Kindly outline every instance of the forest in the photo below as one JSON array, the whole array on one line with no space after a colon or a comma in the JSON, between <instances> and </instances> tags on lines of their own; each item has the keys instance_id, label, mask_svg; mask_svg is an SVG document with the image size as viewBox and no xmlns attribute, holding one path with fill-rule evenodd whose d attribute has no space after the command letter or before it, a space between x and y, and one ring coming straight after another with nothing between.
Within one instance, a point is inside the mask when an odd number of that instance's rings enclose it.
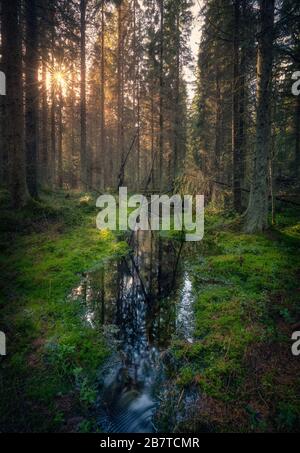
<instances>
[{"instance_id":1,"label":"forest","mask_svg":"<svg viewBox=\"0 0 300 453\"><path fill-rule=\"evenodd\" d=\"M300 316L299 295L300 255L300 2L292 0L0 0L0 433L213 433L300 432ZM126 187L129 195L205 195L205 228L203 241L186 243L184 231L143 231L96 229L97 197L108 193L118 199L119 189Z\"/></svg>"}]
</instances>

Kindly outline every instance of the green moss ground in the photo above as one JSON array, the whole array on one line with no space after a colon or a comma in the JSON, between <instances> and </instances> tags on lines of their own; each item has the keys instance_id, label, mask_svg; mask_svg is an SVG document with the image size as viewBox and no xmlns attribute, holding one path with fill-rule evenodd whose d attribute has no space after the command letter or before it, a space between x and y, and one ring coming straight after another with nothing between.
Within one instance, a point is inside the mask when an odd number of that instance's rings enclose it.
<instances>
[{"instance_id":1,"label":"green moss ground","mask_svg":"<svg viewBox=\"0 0 300 453\"><path fill-rule=\"evenodd\" d=\"M206 235L201 248L192 250L186 261L195 286L195 341L193 345L177 340L173 342L172 350L173 360L169 371L173 386L170 391L169 403L162 409L160 420L162 429L169 429L168 420L180 400L183 413L183 421L176 421L171 428L180 431L196 432L201 430L216 431L300 431L300 358L293 357L291 351L291 337L294 324L300 320L299 291L300 261L300 216L290 211L286 211L277 216L277 226L264 235L253 236L242 234L238 221L214 215L206 217ZM188 395L191 390L201 396L192 411L185 412L186 401L184 394Z\"/></svg>"},{"instance_id":2,"label":"green moss ground","mask_svg":"<svg viewBox=\"0 0 300 453\"><path fill-rule=\"evenodd\" d=\"M83 195L66 196L62 192L54 195L44 195L41 202L33 204L20 213L16 214L7 209L5 195L1 199L1 243L0 272L1 288L0 311L0 329L7 334L8 356L0 359L0 431L29 431L92 430L89 411L96 397L95 387L98 371L109 353L101 335L83 322L82 317L84 307L81 303L68 300L68 294L80 281L83 273L102 261L114 258L126 252L128 245L119 241L111 234L101 234L95 227L95 202L92 197Z\"/></svg>"},{"instance_id":3,"label":"green moss ground","mask_svg":"<svg viewBox=\"0 0 300 453\"><path fill-rule=\"evenodd\" d=\"M291 355L291 337L295 324L299 322L300 230L300 215L291 211L284 211L277 215L277 225L264 235L251 236L243 234L238 220L220 213L208 213L206 217L206 233L202 245L189 245L185 263L194 284L195 310L195 342L191 345L175 338L170 351L169 370L169 398L167 404L162 406L158 421L162 431L174 430L183 432L216 431L299 431L300 408L299 359ZM8 208L6 195L0 192L0 285L0 329L8 335L8 356L0 359L0 431L32 432L77 431L91 431L95 429L91 410L96 398L96 386L98 374L109 353L102 335L83 322L83 304L68 299L71 290L79 284L83 273L104 261L116 258L128 252L127 245L112 234L101 234L95 227L95 201L92 196L81 194L44 194L40 203L33 203L23 211L15 213ZM197 402L190 410L187 397L192 393L200 396ZM182 419L176 420L169 414L183 413Z\"/></svg>"}]
</instances>

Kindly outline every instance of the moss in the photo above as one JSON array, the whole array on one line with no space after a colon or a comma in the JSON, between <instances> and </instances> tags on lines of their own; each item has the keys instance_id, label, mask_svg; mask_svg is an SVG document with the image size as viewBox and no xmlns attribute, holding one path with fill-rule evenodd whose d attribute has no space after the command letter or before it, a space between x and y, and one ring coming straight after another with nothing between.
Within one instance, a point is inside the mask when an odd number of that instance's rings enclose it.
<instances>
[{"instance_id":1,"label":"moss","mask_svg":"<svg viewBox=\"0 0 300 453\"><path fill-rule=\"evenodd\" d=\"M100 333L91 328L83 322L83 305L79 302L70 301L67 297L73 287L79 284L83 274L103 261L115 258L127 252L127 244L117 240L112 233L98 231L95 227L95 203L92 195L72 194L68 196L62 193L51 195L45 195L41 201L30 206L20 213L11 213L4 204L5 198L2 199L2 212L7 221L10 216L11 223L8 230L8 224L1 226L6 229L4 241L10 241L0 258L1 284L2 289L0 301L1 319L0 328L8 334L8 356L1 362L0 393L0 423L2 431L58 431L63 429L67 417L80 414L84 417L95 399L95 388L98 372L109 352L104 340ZM59 409L59 401L62 397L70 399L66 408Z\"/></svg>"},{"instance_id":2,"label":"moss","mask_svg":"<svg viewBox=\"0 0 300 453\"><path fill-rule=\"evenodd\" d=\"M195 308L195 341L193 346L177 340L173 342L171 350L175 360L174 384L180 394L183 389L197 387L201 402L198 415L185 415L182 427L193 426L195 419L206 426L213 426L215 431L291 431L300 429L300 406L298 397L300 388L297 367L290 352L290 339L293 324L299 319L299 307L297 301L300 263L299 250L300 215L288 211L286 218L281 212L277 220L277 226L265 234L251 236L240 233L236 219L222 216L216 213L208 214L206 234L203 245L187 255L187 264L194 284Z\"/></svg>"},{"instance_id":3,"label":"moss","mask_svg":"<svg viewBox=\"0 0 300 453\"><path fill-rule=\"evenodd\" d=\"M169 401L186 406L185 394L196 391L201 400L198 413L189 414L188 407L184 407L184 416L181 423L176 423L176 431L195 432L195 426L216 431L300 431L300 419L298 361L290 355L290 339L293 325L300 317L298 298L300 259L299 253L300 237L299 213L288 211L279 213L276 226L264 235L249 236L239 232L240 220L217 212L208 212L206 219L206 236L199 246L186 244L186 266L193 281L195 305L195 340L193 344L174 339L170 351L168 378L173 385ZM96 429L89 411L95 401L98 372L110 352L102 335L83 322L83 303L68 300L71 289L77 286L85 272L127 253L128 248L121 235L117 236L107 231L98 232L95 226L95 198L90 194L67 194L60 192L54 194L44 194L40 201L17 213L10 211L6 194L0 193L1 232L0 245L3 252L0 258L1 283L0 304L0 329L8 334L8 357L0 359L0 425L2 431L51 432L69 429L84 432ZM175 427L166 424L175 417L166 415L180 409L176 407L160 417L164 422L164 432ZM80 419L75 427L69 428L69 420L75 417ZM182 235L174 231L170 236L180 240Z\"/></svg>"}]
</instances>

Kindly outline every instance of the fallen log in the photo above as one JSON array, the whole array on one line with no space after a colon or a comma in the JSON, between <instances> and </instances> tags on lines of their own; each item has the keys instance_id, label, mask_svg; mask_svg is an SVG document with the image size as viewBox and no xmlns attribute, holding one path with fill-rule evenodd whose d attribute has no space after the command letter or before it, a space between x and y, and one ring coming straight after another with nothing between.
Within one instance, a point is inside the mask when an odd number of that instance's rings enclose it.
<instances>
[{"instance_id":1,"label":"fallen log","mask_svg":"<svg viewBox=\"0 0 300 453\"><path fill-rule=\"evenodd\" d=\"M291 200L288 200L284 198L276 196L275 199L277 201L289 204L300 207L300 203L295 202ZM218 185L222 186L232 189L234 188L229 184L223 182L217 181L211 181L214 183ZM241 188L241 191L245 193L250 193L250 191L249 189Z\"/></svg>"}]
</instances>

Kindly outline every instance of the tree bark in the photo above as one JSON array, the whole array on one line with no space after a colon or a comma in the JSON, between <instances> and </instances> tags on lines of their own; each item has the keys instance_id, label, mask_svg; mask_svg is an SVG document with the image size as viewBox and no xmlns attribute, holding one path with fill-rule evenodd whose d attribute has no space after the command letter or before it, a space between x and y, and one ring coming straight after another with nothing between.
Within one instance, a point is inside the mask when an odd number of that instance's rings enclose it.
<instances>
[{"instance_id":1,"label":"tree bark","mask_svg":"<svg viewBox=\"0 0 300 453\"><path fill-rule=\"evenodd\" d=\"M58 186L61 190L63 187L63 100L62 87L60 83L58 92L59 99L58 118L58 163L57 174Z\"/></svg>"},{"instance_id":2,"label":"tree bark","mask_svg":"<svg viewBox=\"0 0 300 453\"><path fill-rule=\"evenodd\" d=\"M134 78L133 97L134 119L134 128L137 129L136 150L136 186L138 190L140 187L140 143L140 60L138 52L138 48L137 44L140 34L140 23L137 23L137 0L134 0L134 10L133 14L134 16L133 35L134 33L133 40L134 64Z\"/></svg>"},{"instance_id":3,"label":"tree bark","mask_svg":"<svg viewBox=\"0 0 300 453\"><path fill-rule=\"evenodd\" d=\"M70 117L71 125L71 188L74 189L77 187L78 180L77 175L76 161L75 138L75 132L76 128L75 119L75 100L76 96L75 89L75 70L72 62L71 69L71 79L70 96L71 104L70 108L71 112L71 119Z\"/></svg>"},{"instance_id":4,"label":"tree bark","mask_svg":"<svg viewBox=\"0 0 300 453\"><path fill-rule=\"evenodd\" d=\"M123 16L122 1L118 5L118 59L117 63L118 81L118 120L117 143L117 152L119 152L121 156L120 169L119 179L118 183L118 187L122 186L124 182L125 176L125 167L124 163L125 159L124 136L124 60L123 62L124 54L124 43L123 20Z\"/></svg>"},{"instance_id":5,"label":"tree bark","mask_svg":"<svg viewBox=\"0 0 300 453\"><path fill-rule=\"evenodd\" d=\"M178 166L180 147L179 139L180 121L180 110L179 112L180 106L180 12L178 7L176 18L176 57L175 80L175 96L174 129L174 143L173 160L174 158L173 165L173 180L175 180L178 174Z\"/></svg>"},{"instance_id":6,"label":"tree bark","mask_svg":"<svg viewBox=\"0 0 300 453\"><path fill-rule=\"evenodd\" d=\"M160 14L160 62L159 85L159 188L161 192L163 188L163 171L164 133L164 104L163 100L164 92L164 0L159 0Z\"/></svg>"},{"instance_id":7,"label":"tree bark","mask_svg":"<svg viewBox=\"0 0 300 453\"><path fill-rule=\"evenodd\" d=\"M8 165L7 142L7 133L6 120L7 122L6 113L6 106L7 96L1 95L0 98L0 135L0 184L7 187L8 183ZM1 64L0 69L4 74L6 78L7 60L7 43L5 42L6 38L3 28L5 29L5 26L2 25L1 30Z\"/></svg>"},{"instance_id":8,"label":"tree bark","mask_svg":"<svg viewBox=\"0 0 300 453\"><path fill-rule=\"evenodd\" d=\"M48 108L47 85L47 68L48 58L47 37L48 20L47 22L48 15L46 11L48 11L48 0L44 0L42 3L43 7L43 17L41 23L42 27L41 31L42 63L42 97L41 130L41 181L43 185L47 187L50 185L49 174L48 135Z\"/></svg>"},{"instance_id":9,"label":"tree bark","mask_svg":"<svg viewBox=\"0 0 300 453\"><path fill-rule=\"evenodd\" d=\"M100 136L102 162L100 162L100 156L98 156L97 173L97 179L99 185L100 183L104 189L106 185L106 176L105 178L106 170L105 172L106 166L106 130L105 107L105 82L106 84L105 75L105 16L104 12L105 4L103 0L102 4L101 17L101 80L100 84L101 88L101 113L100 111L101 119L101 125L100 130L101 138ZM101 174L102 178L99 178Z\"/></svg>"},{"instance_id":10,"label":"tree bark","mask_svg":"<svg viewBox=\"0 0 300 453\"><path fill-rule=\"evenodd\" d=\"M86 101L86 18L87 0L80 0L80 30L81 42L80 46L81 52L80 58L81 60L81 75L80 92L81 100L80 104L81 128L80 152L81 162L81 181L85 189L88 187L88 181L87 148L87 129L86 116L87 112Z\"/></svg>"},{"instance_id":11,"label":"tree bark","mask_svg":"<svg viewBox=\"0 0 300 453\"><path fill-rule=\"evenodd\" d=\"M246 133L245 122L246 100L246 83L247 61L247 45L245 32L241 32L241 40L242 38L241 49L239 87L239 109L238 132L238 142L240 163L239 170L240 187L243 187L245 178L245 171L246 149ZM242 0L242 9L243 21L245 21L247 16L246 4L245 0ZM243 210L245 203L241 189L241 209Z\"/></svg>"},{"instance_id":12,"label":"tree bark","mask_svg":"<svg viewBox=\"0 0 300 453\"><path fill-rule=\"evenodd\" d=\"M56 184L56 92L54 72L55 68L55 10L53 9L51 13L51 45L52 49L51 62L51 109L50 116L51 130L50 134L51 150L51 156L49 168L50 178L52 188L54 188Z\"/></svg>"},{"instance_id":13,"label":"tree bark","mask_svg":"<svg viewBox=\"0 0 300 453\"><path fill-rule=\"evenodd\" d=\"M5 71L7 79L7 91L6 110L7 122L6 126L7 130L7 145L9 164L9 187L12 201L14 208L21 208L25 206L29 199L26 177L24 141L23 108L22 60L21 36L19 19L20 7L20 0L10 0L2 3L2 24L4 40L7 52L6 67Z\"/></svg>"},{"instance_id":14,"label":"tree bark","mask_svg":"<svg viewBox=\"0 0 300 453\"><path fill-rule=\"evenodd\" d=\"M39 65L38 42L38 34L37 7L36 0L26 0L26 61L26 65L25 69L26 77L26 106L25 113L26 135L26 156L27 182L30 195L34 198L38 198L38 175L37 164L38 142L38 118L39 96L39 84L38 75Z\"/></svg>"},{"instance_id":15,"label":"tree bark","mask_svg":"<svg viewBox=\"0 0 300 453\"><path fill-rule=\"evenodd\" d=\"M219 178L220 171L221 157L221 143L222 135L221 137L222 131L222 97L221 93L220 74L220 70L217 61L215 70L216 72L216 79L215 83L216 87L216 115L215 126L216 134L215 143L214 168L214 172L217 178Z\"/></svg>"},{"instance_id":16,"label":"tree bark","mask_svg":"<svg viewBox=\"0 0 300 453\"><path fill-rule=\"evenodd\" d=\"M261 28L259 39L257 62L257 108L256 131L256 146L255 153L254 172L251 187L248 209L247 208L245 230L250 233L261 232L268 227L268 201L269 197L268 172L268 163L270 151L271 137L271 89L273 56L274 22L274 0L260 0Z\"/></svg>"},{"instance_id":17,"label":"tree bark","mask_svg":"<svg viewBox=\"0 0 300 453\"><path fill-rule=\"evenodd\" d=\"M300 173L300 95L298 95L297 98L296 102L295 121L295 176L299 181Z\"/></svg>"},{"instance_id":18,"label":"tree bark","mask_svg":"<svg viewBox=\"0 0 300 453\"><path fill-rule=\"evenodd\" d=\"M232 89L233 93L232 124L232 142L233 164L233 187L234 207L236 211L240 213L242 211L241 170L241 153L240 132L239 128L240 124L240 96L239 98L240 90L240 54L239 50L240 46L240 0L235 0L234 5L234 29L233 52L233 82Z\"/></svg>"}]
</instances>

